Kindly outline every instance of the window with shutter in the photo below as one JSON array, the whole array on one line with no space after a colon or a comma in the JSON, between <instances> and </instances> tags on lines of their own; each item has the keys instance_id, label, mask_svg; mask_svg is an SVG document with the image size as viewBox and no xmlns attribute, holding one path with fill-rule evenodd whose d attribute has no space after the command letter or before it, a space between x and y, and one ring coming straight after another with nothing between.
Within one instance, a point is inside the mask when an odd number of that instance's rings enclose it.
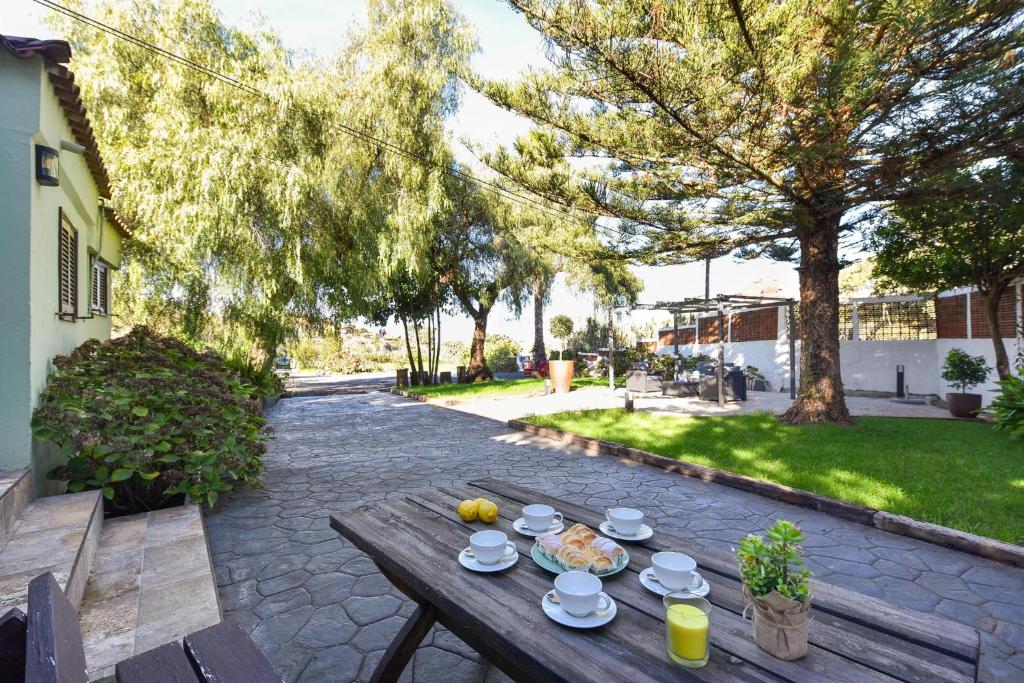
<instances>
[{"instance_id":1,"label":"window with shutter","mask_svg":"<svg viewBox=\"0 0 1024 683\"><path fill-rule=\"evenodd\" d=\"M59 302L58 315L62 320L75 321L77 314L77 277L78 231L67 217L65 213L61 210L59 224L58 247L58 282Z\"/></svg>"},{"instance_id":2,"label":"window with shutter","mask_svg":"<svg viewBox=\"0 0 1024 683\"><path fill-rule=\"evenodd\" d=\"M91 308L93 312L107 315L109 311L109 266L98 258L94 258L92 264Z\"/></svg>"}]
</instances>

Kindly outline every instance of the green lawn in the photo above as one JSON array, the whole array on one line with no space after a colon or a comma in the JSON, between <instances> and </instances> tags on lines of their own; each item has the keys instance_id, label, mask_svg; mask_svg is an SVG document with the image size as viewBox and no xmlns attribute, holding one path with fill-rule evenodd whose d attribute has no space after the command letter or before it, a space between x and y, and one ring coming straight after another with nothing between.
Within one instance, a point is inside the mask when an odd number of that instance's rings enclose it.
<instances>
[{"instance_id":1,"label":"green lawn","mask_svg":"<svg viewBox=\"0 0 1024 683\"><path fill-rule=\"evenodd\" d=\"M467 384L449 384L409 387L408 391L434 398L469 400L486 397L519 395L542 394L544 389L544 379L524 378L526 379L496 380ZM607 378L578 377L573 380L573 389L585 387L607 387L608 382ZM624 386L624 379L616 378L616 386Z\"/></svg>"},{"instance_id":2,"label":"green lawn","mask_svg":"<svg viewBox=\"0 0 1024 683\"><path fill-rule=\"evenodd\" d=\"M814 492L898 514L1024 545L1024 444L982 422L872 417L859 417L854 427L819 425L797 427L783 424L767 413L717 417L685 417L625 411L618 409L564 413L526 418L532 423L624 444L673 458L710 466Z\"/></svg>"}]
</instances>

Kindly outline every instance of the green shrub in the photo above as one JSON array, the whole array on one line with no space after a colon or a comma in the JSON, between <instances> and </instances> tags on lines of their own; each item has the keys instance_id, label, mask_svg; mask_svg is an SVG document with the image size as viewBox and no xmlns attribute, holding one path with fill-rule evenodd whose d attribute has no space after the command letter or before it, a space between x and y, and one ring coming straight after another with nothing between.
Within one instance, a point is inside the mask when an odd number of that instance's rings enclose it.
<instances>
[{"instance_id":1,"label":"green shrub","mask_svg":"<svg viewBox=\"0 0 1024 683\"><path fill-rule=\"evenodd\" d=\"M710 355L702 353L689 356L684 356L684 369L691 372L696 370L699 362L703 361L708 362L716 362L716 359Z\"/></svg>"},{"instance_id":2,"label":"green shrub","mask_svg":"<svg viewBox=\"0 0 1024 683\"><path fill-rule=\"evenodd\" d=\"M282 395L284 388L283 380L273 371L273 367L257 365L248 355L238 354L233 354L226 357L224 361L227 368L232 371L245 383L254 389L256 396L263 398L272 398Z\"/></svg>"},{"instance_id":3,"label":"green shrub","mask_svg":"<svg viewBox=\"0 0 1024 683\"><path fill-rule=\"evenodd\" d=\"M515 357L520 354L521 347L520 343L504 335L494 334L487 337L485 344L485 354L488 366L494 371L515 372ZM502 368L512 368L511 370Z\"/></svg>"},{"instance_id":4,"label":"green shrub","mask_svg":"<svg viewBox=\"0 0 1024 683\"><path fill-rule=\"evenodd\" d=\"M997 427L1006 430L1015 438L1024 437L1024 370L1020 370L1021 374L998 382L1000 388L995 399L989 408L994 411Z\"/></svg>"},{"instance_id":5,"label":"green shrub","mask_svg":"<svg viewBox=\"0 0 1024 683\"><path fill-rule=\"evenodd\" d=\"M947 354L941 375L944 380L960 389L963 394L969 389L986 381L991 369L986 363L984 356L972 356L960 348L953 348Z\"/></svg>"},{"instance_id":6,"label":"green shrub","mask_svg":"<svg viewBox=\"0 0 1024 683\"><path fill-rule=\"evenodd\" d=\"M31 423L35 437L57 444L68 457L67 463L55 469L50 477L67 481L69 490L101 489L111 512L134 512L159 508L178 495L214 506L220 494L240 484L257 481L268 432L256 401L257 390L233 375L220 356L210 352L200 353L175 339L161 336L139 326L123 337L105 342L86 341L69 356L56 356L53 371Z\"/></svg>"},{"instance_id":7,"label":"green shrub","mask_svg":"<svg viewBox=\"0 0 1024 683\"><path fill-rule=\"evenodd\" d=\"M767 540L759 535L751 534L740 540L740 546L735 552L739 561L740 576L743 583L755 597L762 597L775 590L784 596L795 600L807 601L809 594L810 571L803 567L802 550L800 544L805 539L797 526L785 520L779 520L767 530Z\"/></svg>"},{"instance_id":8,"label":"green shrub","mask_svg":"<svg viewBox=\"0 0 1024 683\"><path fill-rule=\"evenodd\" d=\"M656 356L653 367L656 372L660 372L666 380L672 380L675 375L675 364L676 360L675 355L667 354Z\"/></svg>"}]
</instances>

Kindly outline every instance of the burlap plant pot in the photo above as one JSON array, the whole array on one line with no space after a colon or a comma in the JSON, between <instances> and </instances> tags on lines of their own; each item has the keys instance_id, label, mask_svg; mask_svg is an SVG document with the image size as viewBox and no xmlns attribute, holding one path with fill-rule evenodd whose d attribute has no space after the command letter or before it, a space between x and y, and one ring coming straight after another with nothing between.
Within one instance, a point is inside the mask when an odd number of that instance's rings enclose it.
<instances>
[{"instance_id":1,"label":"burlap plant pot","mask_svg":"<svg viewBox=\"0 0 1024 683\"><path fill-rule=\"evenodd\" d=\"M775 657L784 660L796 660L806 655L810 614L810 596L806 602L802 602L788 598L773 590L764 597L754 597L745 585L742 590L750 603L744 611L752 608L754 640L759 647Z\"/></svg>"}]
</instances>

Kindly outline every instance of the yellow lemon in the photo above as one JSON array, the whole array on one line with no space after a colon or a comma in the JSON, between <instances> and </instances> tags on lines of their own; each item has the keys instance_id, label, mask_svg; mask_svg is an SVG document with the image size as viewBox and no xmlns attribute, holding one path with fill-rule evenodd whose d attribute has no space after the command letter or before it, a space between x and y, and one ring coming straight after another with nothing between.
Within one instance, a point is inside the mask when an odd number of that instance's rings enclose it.
<instances>
[{"instance_id":1,"label":"yellow lemon","mask_svg":"<svg viewBox=\"0 0 1024 683\"><path fill-rule=\"evenodd\" d=\"M482 522L488 523L492 523L498 518L498 506L493 502L485 499L484 502L479 505L478 510L479 517Z\"/></svg>"},{"instance_id":2,"label":"yellow lemon","mask_svg":"<svg viewBox=\"0 0 1024 683\"><path fill-rule=\"evenodd\" d=\"M485 502L489 502L485 498L479 497L474 501L478 506Z\"/></svg>"},{"instance_id":3,"label":"yellow lemon","mask_svg":"<svg viewBox=\"0 0 1024 683\"><path fill-rule=\"evenodd\" d=\"M477 500L462 500L458 507L458 513L463 521L472 522L477 520L479 506Z\"/></svg>"}]
</instances>

